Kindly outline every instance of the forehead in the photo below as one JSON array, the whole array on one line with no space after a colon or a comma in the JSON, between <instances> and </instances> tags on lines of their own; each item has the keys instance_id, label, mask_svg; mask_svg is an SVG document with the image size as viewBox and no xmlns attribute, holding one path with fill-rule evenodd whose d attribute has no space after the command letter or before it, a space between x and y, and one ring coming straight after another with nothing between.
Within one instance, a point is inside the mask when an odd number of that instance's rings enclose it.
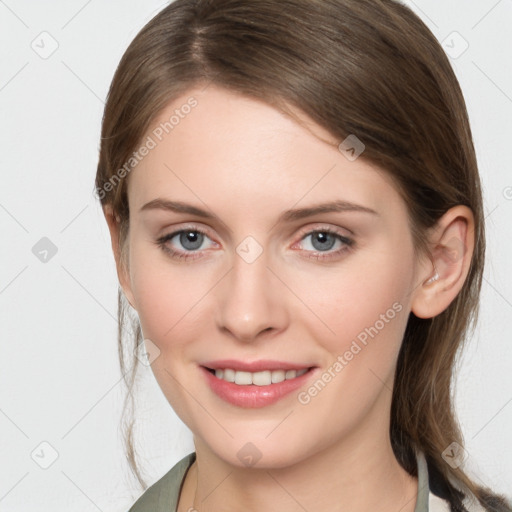
<instances>
[{"instance_id":1,"label":"forehead","mask_svg":"<svg viewBox=\"0 0 512 512\"><path fill-rule=\"evenodd\" d=\"M329 132L296 110L303 125L282 112L263 102L211 85L204 90L196 87L170 102L154 121L143 138L151 148L129 175L129 190L130 204L137 210L147 201L160 197L199 200L217 206L224 206L227 198L231 206L250 207L273 204L288 207L297 202L343 199L361 203L376 209L400 200L389 178L384 171L360 158L350 162L338 148L339 142Z\"/></svg>"}]
</instances>

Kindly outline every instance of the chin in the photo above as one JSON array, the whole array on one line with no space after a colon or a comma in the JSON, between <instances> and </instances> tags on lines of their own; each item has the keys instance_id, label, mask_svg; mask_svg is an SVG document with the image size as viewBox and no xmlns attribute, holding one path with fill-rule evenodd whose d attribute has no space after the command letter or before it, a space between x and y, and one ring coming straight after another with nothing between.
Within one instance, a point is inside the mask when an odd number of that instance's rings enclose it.
<instances>
[{"instance_id":1,"label":"chin","mask_svg":"<svg viewBox=\"0 0 512 512\"><path fill-rule=\"evenodd\" d=\"M236 439L232 439L229 443L223 443L218 446L218 439L216 439L214 444L208 446L214 455L222 460L227 464L242 469L278 469L290 467L302 461L310 456L303 442L299 443L291 443L284 445L283 440L277 438L273 441L265 438L251 440L248 436L246 441L240 441Z\"/></svg>"}]
</instances>

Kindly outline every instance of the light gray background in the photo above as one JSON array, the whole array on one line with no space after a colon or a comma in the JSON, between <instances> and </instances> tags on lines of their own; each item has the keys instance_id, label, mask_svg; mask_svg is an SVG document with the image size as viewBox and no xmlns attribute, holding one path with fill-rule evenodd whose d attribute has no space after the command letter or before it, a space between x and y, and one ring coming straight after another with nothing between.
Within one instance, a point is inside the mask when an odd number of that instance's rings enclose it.
<instances>
[{"instance_id":1,"label":"light gray background","mask_svg":"<svg viewBox=\"0 0 512 512\"><path fill-rule=\"evenodd\" d=\"M105 1L98 0L46 1L0 0L0 128L1 152L0 224L2 245L0 272L1 344L0 371L0 510L8 511L126 511L139 493L127 469L117 425L124 391L118 367L116 341L116 305L117 279L107 228L92 192L97 160L101 118L108 87L122 53L143 25L166 5L157 0ZM488 248L481 316L476 336L470 340L458 374L456 404L465 437L468 469L496 490L512 496L512 342L510 322L512 315L511 241L512 199L511 147L512 143L512 2L508 0L449 1L419 0L406 2L417 12L453 56L452 61L467 101L484 186ZM193 448L190 435L168 406L149 369L142 368L137 443L149 482L153 482ZM58 251L43 264L31 250L42 237L49 237ZM47 470L39 466L51 462L54 449L59 456ZM54 39L59 46L51 56L43 55L51 50ZM460 56L466 40L470 47Z\"/></svg>"}]
</instances>

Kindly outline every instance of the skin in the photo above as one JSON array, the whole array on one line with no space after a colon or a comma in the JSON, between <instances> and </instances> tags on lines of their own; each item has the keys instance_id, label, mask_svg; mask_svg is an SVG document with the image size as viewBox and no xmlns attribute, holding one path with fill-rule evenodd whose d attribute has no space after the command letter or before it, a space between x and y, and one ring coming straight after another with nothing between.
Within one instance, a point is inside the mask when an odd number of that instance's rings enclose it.
<instances>
[{"instance_id":1,"label":"skin","mask_svg":"<svg viewBox=\"0 0 512 512\"><path fill-rule=\"evenodd\" d=\"M389 436L391 393L397 357L410 311L422 318L433 317L447 308L460 290L468 273L474 241L472 212L465 206L452 207L428 234L434 260L414 255L406 207L386 173L360 157L351 162L337 149L340 142L302 114L303 126L267 104L210 85L204 90L198 87L170 103L147 133L193 96L199 103L133 170L127 179L130 214L128 261L124 266L117 249L118 225L109 206L104 211L110 230L120 283L130 304L137 310L144 335L161 350L151 367L165 397L194 435L197 459L186 476L179 503L179 512L194 508L199 511L330 510L414 512L418 482L399 465L392 451ZM306 406L292 393L271 406L246 410L222 401L207 385L197 365L208 360L231 358L243 360L276 359L317 367L303 390L322 375L366 328L374 325L396 303L402 308ZM184 228L206 230L207 234L199 250L187 252L199 257L187 260L174 259L155 243L159 237ZM295 221L277 222L283 211L341 199L373 209L377 214L353 211L322 213ZM139 211L143 205L156 198L184 201L215 214L219 220L161 210ZM337 237L333 248L320 251L313 232L331 229L355 242L348 249ZM235 251L248 235L254 238L263 252L250 264ZM256 464L248 468L236 455L250 441L262 455ZM186 254L178 236L166 245ZM441 276L433 283L425 283L433 274L433 262ZM319 261L318 254L335 256Z\"/></svg>"}]
</instances>

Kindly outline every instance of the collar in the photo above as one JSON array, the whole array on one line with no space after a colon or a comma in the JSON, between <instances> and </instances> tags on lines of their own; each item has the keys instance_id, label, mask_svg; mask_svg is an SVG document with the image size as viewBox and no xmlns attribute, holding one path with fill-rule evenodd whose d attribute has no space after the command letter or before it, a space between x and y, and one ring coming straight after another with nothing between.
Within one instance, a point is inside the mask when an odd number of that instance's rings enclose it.
<instances>
[{"instance_id":1,"label":"collar","mask_svg":"<svg viewBox=\"0 0 512 512\"><path fill-rule=\"evenodd\" d=\"M134 505L129 512L141 512L144 510L162 511L167 510L176 511L179 497L186 473L196 459L196 453L192 452L183 458L166 474L146 491ZM414 512L450 512L450 507L448 502L432 493L429 486L429 476L427 463L424 454L420 451L416 451L418 486L418 490ZM470 508L469 511L481 512L481 508Z\"/></svg>"}]
</instances>

